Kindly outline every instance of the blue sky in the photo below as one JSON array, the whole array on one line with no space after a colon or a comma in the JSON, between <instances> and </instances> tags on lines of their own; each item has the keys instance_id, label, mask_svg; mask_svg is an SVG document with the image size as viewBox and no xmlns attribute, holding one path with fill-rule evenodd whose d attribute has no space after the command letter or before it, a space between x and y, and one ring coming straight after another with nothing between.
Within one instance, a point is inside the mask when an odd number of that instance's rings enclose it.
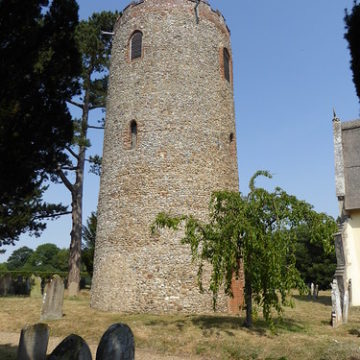
<instances>
[{"instance_id":1,"label":"blue sky","mask_svg":"<svg viewBox=\"0 0 360 360\"><path fill-rule=\"evenodd\" d=\"M316 210L325 212L336 217L338 213L335 190L332 128L332 108L336 108L337 116L344 121L358 118L360 106L356 96L349 65L350 57L344 37L344 8L352 8L353 0L304 0L300 1L278 0L209 0L212 7L222 12L231 31L234 71L234 84L240 190L246 194L249 179L257 169L268 169L274 176L272 181L265 180L271 186L280 186L290 193L313 204ZM61 247L68 247L70 240L71 220L68 216L49 223L48 228L39 239L24 235L15 247L8 247L5 255L0 256L0 262L5 260L15 248L25 245L34 248L42 243L52 242ZM80 18L85 19L95 11L123 9L129 2L124 0L79 0ZM96 210L99 180L95 175L87 175L85 182L84 205L84 222L91 211ZM70 196L61 184L50 188L47 200L70 203ZM91 153L100 153L102 149L102 134L93 130L90 134L92 145ZM257 185L265 185L264 181Z\"/></svg>"}]
</instances>

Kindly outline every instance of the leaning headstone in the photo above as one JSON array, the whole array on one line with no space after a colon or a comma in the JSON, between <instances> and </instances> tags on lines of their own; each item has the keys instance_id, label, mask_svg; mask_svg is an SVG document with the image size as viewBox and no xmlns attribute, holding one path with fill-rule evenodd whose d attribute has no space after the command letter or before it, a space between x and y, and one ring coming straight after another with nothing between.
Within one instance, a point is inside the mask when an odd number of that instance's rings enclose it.
<instances>
[{"instance_id":1,"label":"leaning headstone","mask_svg":"<svg viewBox=\"0 0 360 360\"><path fill-rule=\"evenodd\" d=\"M96 356L96 360L134 360L135 352L134 341L134 337L130 327L125 324L118 323L110 326L107 330L103 335L100 341L97 351Z\"/></svg>"},{"instance_id":2,"label":"leaning headstone","mask_svg":"<svg viewBox=\"0 0 360 360\"><path fill-rule=\"evenodd\" d=\"M64 283L60 276L54 275L50 282L46 284L43 298L43 302L40 319L43 320L52 320L61 319L63 314L62 311L63 302L64 294Z\"/></svg>"},{"instance_id":3,"label":"leaning headstone","mask_svg":"<svg viewBox=\"0 0 360 360\"><path fill-rule=\"evenodd\" d=\"M71 334L62 341L53 351L48 357L47 360L92 360L91 352L87 344L84 339L77 335ZM115 360L115 358L112 359Z\"/></svg>"},{"instance_id":4,"label":"leaning headstone","mask_svg":"<svg viewBox=\"0 0 360 360\"><path fill-rule=\"evenodd\" d=\"M49 337L49 328L47 324L38 323L38 324L25 326L21 331L17 356L17 360L45 360Z\"/></svg>"},{"instance_id":5,"label":"leaning headstone","mask_svg":"<svg viewBox=\"0 0 360 360\"><path fill-rule=\"evenodd\" d=\"M31 285L30 297L35 298L37 298L42 297L41 288L41 277L40 277L33 275L30 277Z\"/></svg>"},{"instance_id":6,"label":"leaning headstone","mask_svg":"<svg viewBox=\"0 0 360 360\"><path fill-rule=\"evenodd\" d=\"M314 283L311 283L311 287L310 294L312 298L314 295Z\"/></svg>"}]
</instances>

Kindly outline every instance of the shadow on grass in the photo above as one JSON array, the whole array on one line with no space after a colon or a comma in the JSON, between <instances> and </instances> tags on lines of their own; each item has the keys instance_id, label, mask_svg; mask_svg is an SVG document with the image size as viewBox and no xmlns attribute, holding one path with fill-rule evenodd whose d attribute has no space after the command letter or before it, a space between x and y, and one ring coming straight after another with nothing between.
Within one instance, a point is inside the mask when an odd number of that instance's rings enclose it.
<instances>
[{"instance_id":1,"label":"shadow on grass","mask_svg":"<svg viewBox=\"0 0 360 360\"><path fill-rule=\"evenodd\" d=\"M287 318L277 318L273 319L273 326L270 331L269 324L262 319L254 320L253 327L249 328L244 326L244 319L239 317L229 316L203 315L189 315L184 318L161 319L161 316L150 319L144 323L147 326L162 328L175 327L181 332L185 331L190 324L200 329L205 337L208 337L222 332L232 337L235 336L235 331L241 331L262 336L266 336L269 331L273 334L284 332L301 333L306 332L306 328L302 322Z\"/></svg>"},{"instance_id":2,"label":"shadow on grass","mask_svg":"<svg viewBox=\"0 0 360 360\"><path fill-rule=\"evenodd\" d=\"M244 326L244 320L237 317L209 316L196 316L191 320L194 325L199 327L206 334L212 331L216 330L220 330L225 332L230 336L234 336L234 333L230 330L241 330L258 335L265 336L269 329L269 325L263 320L255 320L252 328L248 328ZM276 333L280 331L300 333L306 330L302 324L291 319L274 319L274 328L273 333L277 334Z\"/></svg>"},{"instance_id":3,"label":"shadow on grass","mask_svg":"<svg viewBox=\"0 0 360 360\"><path fill-rule=\"evenodd\" d=\"M351 329L347 332L351 335L354 335L358 337L360 337L360 330L358 329L352 328L354 329Z\"/></svg>"},{"instance_id":4,"label":"shadow on grass","mask_svg":"<svg viewBox=\"0 0 360 360\"><path fill-rule=\"evenodd\" d=\"M174 325L178 328L179 331L183 331L186 324L186 321L184 320L161 320L160 317L156 319L149 320L144 323L146 326L166 327Z\"/></svg>"},{"instance_id":5,"label":"shadow on grass","mask_svg":"<svg viewBox=\"0 0 360 360\"><path fill-rule=\"evenodd\" d=\"M315 300L312 298L310 298L306 295L293 295L293 299L294 298L297 300L309 303L319 303L328 306L330 305L331 307L331 297L329 296L320 296Z\"/></svg>"},{"instance_id":6,"label":"shadow on grass","mask_svg":"<svg viewBox=\"0 0 360 360\"><path fill-rule=\"evenodd\" d=\"M15 360L17 357L17 346L15 346L8 344L2 344L4 345L0 345L0 359L3 360Z\"/></svg>"}]
</instances>

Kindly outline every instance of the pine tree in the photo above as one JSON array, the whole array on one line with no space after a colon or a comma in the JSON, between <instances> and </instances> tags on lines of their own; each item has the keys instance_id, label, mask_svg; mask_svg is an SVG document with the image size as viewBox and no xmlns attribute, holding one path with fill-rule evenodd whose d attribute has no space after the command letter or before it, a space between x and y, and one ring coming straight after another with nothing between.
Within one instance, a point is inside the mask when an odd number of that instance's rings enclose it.
<instances>
[{"instance_id":1,"label":"pine tree","mask_svg":"<svg viewBox=\"0 0 360 360\"><path fill-rule=\"evenodd\" d=\"M78 6L74 0L52 0L50 7L47 0L0 0L0 76L1 80L0 95L0 166L1 170L0 183L0 246L4 244L13 244L23 232L28 231L37 236L45 227L44 218L48 216L53 217L66 211L65 206L44 203L42 198L49 178L56 170L58 162L64 162L66 158L62 150L71 143L73 133L71 118L66 101L79 91L77 78L81 69L80 57L75 41L75 29L78 23Z\"/></svg>"},{"instance_id":2,"label":"pine tree","mask_svg":"<svg viewBox=\"0 0 360 360\"><path fill-rule=\"evenodd\" d=\"M78 46L82 59L82 70L79 82L81 93L77 99L69 99L69 103L80 109L82 114L81 119L74 119L73 123L75 134L72 146L66 149L71 158L59 165L57 173L59 178L70 192L72 199L72 224L70 250L68 284L69 294L73 296L78 295L80 280L81 245L82 229L82 210L84 175L86 156L86 151L90 144L87 134L89 128L101 129L102 126L89 125L89 114L92 110L105 108L111 47L111 37L102 35L102 31L112 31L119 14L110 12L94 13L87 21L81 21L76 30L76 37ZM89 159L95 169L99 169L100 157ZM71 182L68 177L75 173L75 181Z\"/></svg>"}]
</instances>

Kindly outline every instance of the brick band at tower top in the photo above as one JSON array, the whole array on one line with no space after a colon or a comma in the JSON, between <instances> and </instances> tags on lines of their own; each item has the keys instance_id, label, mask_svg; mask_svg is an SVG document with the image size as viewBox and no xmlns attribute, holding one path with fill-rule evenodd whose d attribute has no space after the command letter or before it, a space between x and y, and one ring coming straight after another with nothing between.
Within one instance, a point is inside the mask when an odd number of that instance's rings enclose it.
<instances>
[{"instance_id":1,"label":"brick band at tower top","mask_svg":"<svg viewBox=\"0 0 360 360\"><path fill-rule=\"evenodd\" d=\"M128 312L212 312L212 296L208 293L200 294L196 280L197 266L191 262L190 249L180 243L181 234L163 230L160 236L150 236L150 226L159 212L165 211L174 214L191 214L200 219L207 219L210 196L214 190L238 190L238 179L233 92L232 57L229 31L221 14L212 10L208 3L189 0L146 0L127 6L115 27L110 74L98 214L98 221L91 300L91 306L104 310ZM220 311L227 311L227 300L223 296L219 300Z\"/></svg>"}]
</instances>

